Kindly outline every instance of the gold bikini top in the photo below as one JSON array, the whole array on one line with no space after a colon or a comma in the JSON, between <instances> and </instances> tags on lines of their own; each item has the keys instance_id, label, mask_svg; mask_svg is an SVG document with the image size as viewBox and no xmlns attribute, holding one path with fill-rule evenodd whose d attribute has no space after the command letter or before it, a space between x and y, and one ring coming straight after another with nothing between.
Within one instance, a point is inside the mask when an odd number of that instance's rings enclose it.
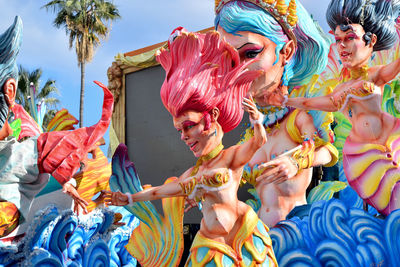
<instances>
[{"instance_id":1,"label":"gold bikini top","mask_svg":"<svg viewBox=\"0 0 400 267\"><path fill-rule=\"evenodd\" d=\"M338 108L341 111L347 105L348 99L351 97L362 98L373 95L375 87L375 84L371 82L364 81L362 87L360 88L350 88L344 91L337 97L335 97L331 96L330 99L334 106Z\"/></svg>"},{"instance_id":2,"label":"gold bikini top","mask_svg":"<svg viewBox=\"0 0 400 267\"><path fill-rule=\"evenodd\" d=\"M223 186L227 184L229 181L231 177L231 170L226 170L223 172L218 172L213 175L209 176L207 175L203 175L200 177L191 177L187 180L184 182L180 182L179 185L181 186L182 192L184 195L189 196L193 194L196 188L203 188L209 191L214 191L221 190Z\"/></svg>"}]
</instances>

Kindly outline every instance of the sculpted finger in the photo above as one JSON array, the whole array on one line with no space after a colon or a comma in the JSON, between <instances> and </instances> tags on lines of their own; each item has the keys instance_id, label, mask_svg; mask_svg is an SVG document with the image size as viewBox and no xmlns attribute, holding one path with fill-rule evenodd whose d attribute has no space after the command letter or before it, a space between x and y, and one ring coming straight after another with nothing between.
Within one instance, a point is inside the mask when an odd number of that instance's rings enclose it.
<instances>
[{"instance_id":1,"label":"sculpted finger","mask_svg":"<svg viewBox=\"0 0 400 267\"><path fill-rule=\"evenodd\" d=\"M278 158L273 160L260 164L258 168L262 168L275 167L278 165L280 165L282 161L280 158Z\"/></svg>"},{"instance_id":2,"label":"sculpted finger","mask_svg":"<svg viewBox=\"0 0 400 267\"><path fill-rule=\"evenodd\" d=\"M262 175L256 178L256 185L266 184L270 183L268 182L271 177L273 177L273 175Z\"/></svg>"},{"instance_id":3,"label":"sculpted finger","mask_svg":"<svg viewBox=\"0 0 400 267\"><path fill-rule=\"evenodd\" d=\"M85 199L81 199L83 200L83 204L86 206L90 205L89 204Z\"/></svg>"},{"instance_id":4,"label":"sculpted finger","mask_svg":"<svg viewBox=\"0 0 400 267\"><path fill-rule=\"evenodd\" d=\"M275 183L278 184L285 182L288 180L288 176L285 174L283 174L275 180Z\"/></svg>"},{"instance_id":5,"label":"sculpted finger","mask_svg":"<svg viewBox=\"0 0 400 267\"><path fill-rule=\"evenodd\" d=\"M274 183L279 177L279 173L274 173L276 174L269 176L266 180L265 178L265 183Z\"/></svg>"},{"instance_id":6,"label":"sculpted finger","mask_svg":"<svg viewBox=\"0 0 400 267\"><path fill-rule=\"evenodd\" d=\"M279 170L279 168L271 168L273 169L264 172L263 174L256 178L256 182L259 183L270 183L270 180L274 178Z\"/></svg>"},{"instance_id":7,"label":"sculpted finger","mask_svg":"<svg viewBox=\"0 0 400 267\"><path fill-rule=\"evenodd\" d=\"M79 203L78 201L78 208L82 210L83 214L87 214L88 213L87 206L88 205L86 201L82 202L81 200Z\"/></svg>"},{"instance_id":8,"label":"sculpted finger","mask_svg":"<svg viewBox=\"0 0 400 267\"><path fill-rule=\"evenodd\" d=\"M117 194L112 194L111 199L112 204L115 204L119 202L117 202L118 198L117 200Z\"/></svg>"},{"instance_id":9,"label":"sculpted finger","mask_svg":"<svg viewBox=\"0 0 400 267\"><path fill-rule=\"evenodd\" d=\"M280 167L278 166L277 166L271 165L273 166L269 166L264 170L263 175L268 176L275 175L280 171Z\"/></svg>"},{"instance_id":10,"label":"sculpted finger","mask_svg":"<svg viewBox=\"0 0 400 267\"><path fill-rule=\"evenodd\" d=\"M278 179L283 175L284 175L285 172L283 168L281 167L278 167L274 168L274 173L273 173L267 178L266 178L264 182L267 183L275 183L277 179Z\"/></svg>"},{"instance_id":11,"label":"sculpted finger","mask_svg":"<svg viewBox=\"0 0 400 267\"><path fill-rule=\"evenodd\" d=\"M250 100L247 100L247 102L245 102L246 106L248 107L250 112L252 113L256 113L257 112L257 108L254 102Z\"/></svg>"},{"instance_id":12,"label":"sculpted finger","mask_svg":"<svg viewBox=\"0 0 400 267\"><path fill-rule=\"evenodd\" d=\"M74 206L74 212L78 217L79 215L79 211L76 204Z\"/></svg>"},{"instance_id":13,"label":"sculpted finger","mask_svg":"<svg viewBox=\"0 0 400 267\"><path fill-rule=\"evenodd\" d=\"M80 205L86 206L89 205L87 201L81 197L80 198L79 194L75 194L77 195L74 194L74 198L75 200L79 201Z\"/></svg>"},{"instance_id":14,"label":"sculpted finger","mask_svg":"<svg viewBox=\"0 0 400 267\"><path fill-rule=\"evenodd\" d=\"M287 181L289 179L288 175L289 171L285 168L282 168L280 172L277 175L273 182L273 183L277 183L277 184Z\"/></svg>"},{"instance_id":15,"label":"sculpted finger","mask_svg":"<svg viewBox=\"0 0 400 267\"><path fill-rule=\"evenodd\" d=\"M252 106L249 104L245 102L242 102L242 104L243 106L249 108L247 109L251 110Z\"/></svg>"},{"instance_id":16,"label":"sculpted finger","mask_svg":"<svg viewBox=\"0 0 400 267\"><path fill-rule=\"evenodd\" d=\"M79 212L79 207L83 205L81 201L79 199L75 198L74 201L74 207L77 212L78 214Z\"/></svg>"}]
</instances>

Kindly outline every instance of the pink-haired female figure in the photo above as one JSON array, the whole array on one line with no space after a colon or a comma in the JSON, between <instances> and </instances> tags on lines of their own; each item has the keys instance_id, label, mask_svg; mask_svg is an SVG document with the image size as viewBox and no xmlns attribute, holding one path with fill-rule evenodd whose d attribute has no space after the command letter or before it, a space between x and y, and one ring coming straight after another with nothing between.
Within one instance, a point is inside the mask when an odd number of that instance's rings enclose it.
<instances>
[{"instance_id":1,"label":"pink-haired female figure","mask_svg":"<svg viewBox=\"0 0 400 267\"><path fill-rule=\"evenodd\" d=\"M166 78L161 89L161 97L165 106L172 116L174 125L183 140L198 159L196 165L188 169L176 181L160 186L147 188L136 194L124 194L120 192L108 192L104 194L106 204L123 206L132 202L152 200L169 197L182 196L202 201L202 210L203 216L200 229L193 243L187 266L203 266L208 263L223 267L228 262L237 266L249 266L247 263L276 265L271 242L267 233L268 229L258 218L254 211L246 204L238 200L237 193L244 165L251 159L254 154L266 141L266 133L260 122L261 116L252 100L244 98L253 80L260 75L260 71L249 71L245 69L249 63L241 64L236 50L221 39L219 33L211 32L206 34L188 33L177 29L170 39L169 50L161 50L157 57L166 72ZM234 129L240 122L243 115L243 109L248 112L254 127L254 137L242 144L223 149L222 140L224 133ZM260 242L252 243L257 238Z\"/></svg>"}]
</instances>

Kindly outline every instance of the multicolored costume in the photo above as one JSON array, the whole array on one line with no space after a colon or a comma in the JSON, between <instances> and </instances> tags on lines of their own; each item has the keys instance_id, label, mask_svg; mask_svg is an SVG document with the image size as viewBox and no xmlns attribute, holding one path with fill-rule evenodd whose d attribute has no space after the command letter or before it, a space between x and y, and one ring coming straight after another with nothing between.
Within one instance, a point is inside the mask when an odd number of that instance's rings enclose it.
<instances>
[{"instance_id":1,"label":"multicolored costume","mask_svg":"<svg viewBox=\"0 0 400 267\"><path fill-rule=\"evenodd\" d=\"M268 234L269 229L258 217L256 213L249 207L249 208L243 218L244 222L238 231L234 239L232 247L226 244L209 239L200 232L197 233L190 249L190 254L185 266L191 267L194 266L241 266L277 266L272 247L272 242Z\"/></svg>"}]
</instances>

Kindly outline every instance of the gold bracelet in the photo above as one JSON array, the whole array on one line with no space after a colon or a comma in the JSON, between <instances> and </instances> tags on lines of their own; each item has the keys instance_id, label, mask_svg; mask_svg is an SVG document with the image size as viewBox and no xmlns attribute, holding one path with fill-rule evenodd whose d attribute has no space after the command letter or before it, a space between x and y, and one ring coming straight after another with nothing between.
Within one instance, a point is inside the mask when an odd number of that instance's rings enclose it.
<instances>
[{"instance_id":1,"label":"gold bracelet","mask_svg":"<svg viewBox=\"0 0 400 267\"><path fill-rule=\"evenodd\" d=\"M314 156L315 146L314 141L311 139L305 139L302 144L302 148L294 153L292 157L297 163L298 165L298 172L303 169L306 169L311 168L314 160Z\"/></svg>"}]
</instances>

